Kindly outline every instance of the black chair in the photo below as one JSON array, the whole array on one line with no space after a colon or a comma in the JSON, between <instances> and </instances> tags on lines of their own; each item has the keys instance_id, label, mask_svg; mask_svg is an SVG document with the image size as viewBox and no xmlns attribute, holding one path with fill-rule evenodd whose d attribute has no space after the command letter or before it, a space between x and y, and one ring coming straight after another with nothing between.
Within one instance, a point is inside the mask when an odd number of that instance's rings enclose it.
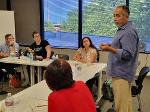
<instances>
[{"instance_id":1,"label":"black chair","mask_svg":"<svg viewBox=\"0 0 150 112\"><path fill-rule=\"evenodd\" d=\"M143 82L148 72L150 72L150 67L144 66L146 67L144 67L141 69L138 77L136 81L135 79L135 85L131 87L132 97L137 97L139 105L138 111L141 112L141 107L142 109L141 105L141 101L140 96L143 86Z\"/></svg>"},{"instance_id":2,"label":"black chair","mask_svg":"<svg viewBox=\"0 0 150 112\"><path fill-rule=\"evenodd\" d=\"M57 55L59 59L69 60L69 56L65 54L55 54L56 57Z\"/></svg>"},{"instance_id":3,"label":"black chair","mask_svg":"<svg viewBox=\"0 0 150 112\"><path fill-rule=\"evenodd\" d=\"M54 56L54 51L51 51L51 54L50 59L52 59L53 54Z\"/></svg>"},{"instance_id":4,"label":"black chair","mask_svg":"<svg viewBox=\"0 0 150 112\"><path fill-rule=\"evenodd\" d=\"M140 110L142 110L141 107L142 109L141 105L141 101L140 96L143 86L143 82L148 72L150 72L150 67L144 66L146 67L143 67L140 71L139 75L135 81L135 85L134 85L131 87L131 91L132 97L137 97L138 101L139 108L138 109L139 112L143 112ZM112 108L110 108L107 112L114 110L113 107L114 109L114 104L113 100L114 102L114 99L112 89L110 86L110 83L105 83L108 81L105 81L102 86L102 94L103 92L102 100L110 100L108 101L113 102L113 105Z\"/></svg>"},{"instance_id":5,"label":"black chair","mask_svg":"<svg viewBox=\"0 0 150 112\"><path fill-rule=\"evenodd\" d=\"M4 69L0 69L0 86L1 84L0 91L0 95L6 94L9 93L3 90L5 79L7 76L7 71Z\"/></svg>"}]
</instances>

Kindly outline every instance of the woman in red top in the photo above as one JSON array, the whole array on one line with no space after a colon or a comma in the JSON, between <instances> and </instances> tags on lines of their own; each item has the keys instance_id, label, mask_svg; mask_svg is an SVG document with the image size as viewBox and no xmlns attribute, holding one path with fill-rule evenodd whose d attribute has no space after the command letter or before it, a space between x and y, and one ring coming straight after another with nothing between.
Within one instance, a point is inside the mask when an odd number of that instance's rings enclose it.
<instances>
[{"instance_id":1,"label":"woman in red top","mask_svg":"<svg viewBox=\"0 0 150 112\"><path fill-rule=\"evenodd\" d=\"M47 67L45 77L47 84L49 87L53 92L49 94L48 99L48 112L96 112L96 109L95 104L93 100L93 98L89 90L85 84L81 81L74 81L73 79L71 67L66 61L59 59L54 61Z\"/></svg>"}]
</instances>

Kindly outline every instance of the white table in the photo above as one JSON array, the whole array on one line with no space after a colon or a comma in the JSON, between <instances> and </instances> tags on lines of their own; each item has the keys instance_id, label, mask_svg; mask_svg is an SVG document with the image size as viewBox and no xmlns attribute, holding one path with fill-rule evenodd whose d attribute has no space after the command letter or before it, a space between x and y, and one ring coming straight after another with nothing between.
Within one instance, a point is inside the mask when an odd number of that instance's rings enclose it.
<instances>
[{"instance_id":1,"label":"white table","mask_svg":"<svg viewBox=\"0 0 150 112\"><path fill-rule=\"evenodd\" d=\"M35 79L34 81L35 77L34 79L35 71L35 67L37 67L37 78L39 83L42 79L41 76L42 76L41 69L41 67L47 67L52 61L53 60L45 61L47 60L39 61L31 61L29 58L25 57L23 58L25 59L18 59L18 57L8 57L6 58L1 58L0 61L2 63L16 64L25 66L28 65L30 66L30 74L31 86L35 84Z\"/></svg>"},{"instance_id":2,"label":"white table","mask_svg":"<svg viewBox=\"0 0 150 112\"><path fill-rule=\"evenodd\" d=\"M47 106L39 107L36 106L41 105L46 105L48 104L47 101L48 96L51 91L46 84L45 80L42 81L20 92L13 96L15 100L15 103L11 112L47 112ZM92 64L82 64L82 70L77 72L73 70L73 76L74 80L81 80L85 82L90 79L94 77L95 74L99 72L99 73L103 72L101 71L106 68L106 64L102 63L96 63ZM101 84L98 85L100 85L99 90L100 91L98 95L99 99L100 98L102 94L101 93ZM73 61L69 61L69 62L71 65L72 69L74 69L74 63ZM100 75L100 80L102 79L102 75ZM100 83L102 82L101 80ZM2 103L1 101L0 103Z\"/></svg>"}]
</instances>

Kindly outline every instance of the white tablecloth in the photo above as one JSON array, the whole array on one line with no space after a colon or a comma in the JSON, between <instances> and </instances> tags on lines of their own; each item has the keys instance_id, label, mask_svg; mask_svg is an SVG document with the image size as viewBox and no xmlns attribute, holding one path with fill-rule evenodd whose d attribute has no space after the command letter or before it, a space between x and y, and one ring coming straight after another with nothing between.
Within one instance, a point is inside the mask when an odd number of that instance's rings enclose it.
<instances>
[{"instance_id":1,"label":"white tablecloth","mask_svg":"<svg viewBox=\"0 0 150 112\"><path fill-rule=\"evenodd\" d=\"M46 84L45 80L42 81L18 93L14 95L13 94L14 101L14 105L12 107L11 112L47 112L47 106L38 107L36 106L43 105L47 105L47 98L49 94L51 91ZM73 61L69 61L70 64L73 70L73 76L74 80L81 80L85 82L93 77L97 73L101 73L103 69L107 68L106 67L106 64L102 63L83 64L79 63L80 64L77 64L81 66L81 70L77 70L75 66L77 62ZM34 67L35 65L40 66L44 63L41 62L43 61L35 63L36 62L34 62L30 64L31 66L33 63ZM102 81L100 81L99 86L99 97L101 97L101 83ZM28 65L29 63L18 61L20 62L15 61L17 62L11 62L14 63L26 64ZM43 66L47 66L50 62L45 62ZM1 100L0 105L2 105L2 102L5 102ZM101 76L100 74L100 80L102 79ZM0 61L1 62L2 62L1 58Z\"/></svg>"}]
</instances>

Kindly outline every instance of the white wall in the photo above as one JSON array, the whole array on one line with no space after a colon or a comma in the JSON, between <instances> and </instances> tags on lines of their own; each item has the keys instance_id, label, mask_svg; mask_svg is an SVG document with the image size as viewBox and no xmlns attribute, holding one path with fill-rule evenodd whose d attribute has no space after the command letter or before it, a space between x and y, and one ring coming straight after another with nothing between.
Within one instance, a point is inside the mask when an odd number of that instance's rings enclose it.
<instances>
[{"instance_id":1,"label":"white wall","mask_svg":"<svg viewBox=\"0 0 150 112\"><path fill-rule=\"evenodd\" d=\"M5 42L5 35L9 33L13 35L15 38L15 24L14 15L14 11L4 11L0 10L0 44L4 42Z\"/></svg>"}]
</instances>

